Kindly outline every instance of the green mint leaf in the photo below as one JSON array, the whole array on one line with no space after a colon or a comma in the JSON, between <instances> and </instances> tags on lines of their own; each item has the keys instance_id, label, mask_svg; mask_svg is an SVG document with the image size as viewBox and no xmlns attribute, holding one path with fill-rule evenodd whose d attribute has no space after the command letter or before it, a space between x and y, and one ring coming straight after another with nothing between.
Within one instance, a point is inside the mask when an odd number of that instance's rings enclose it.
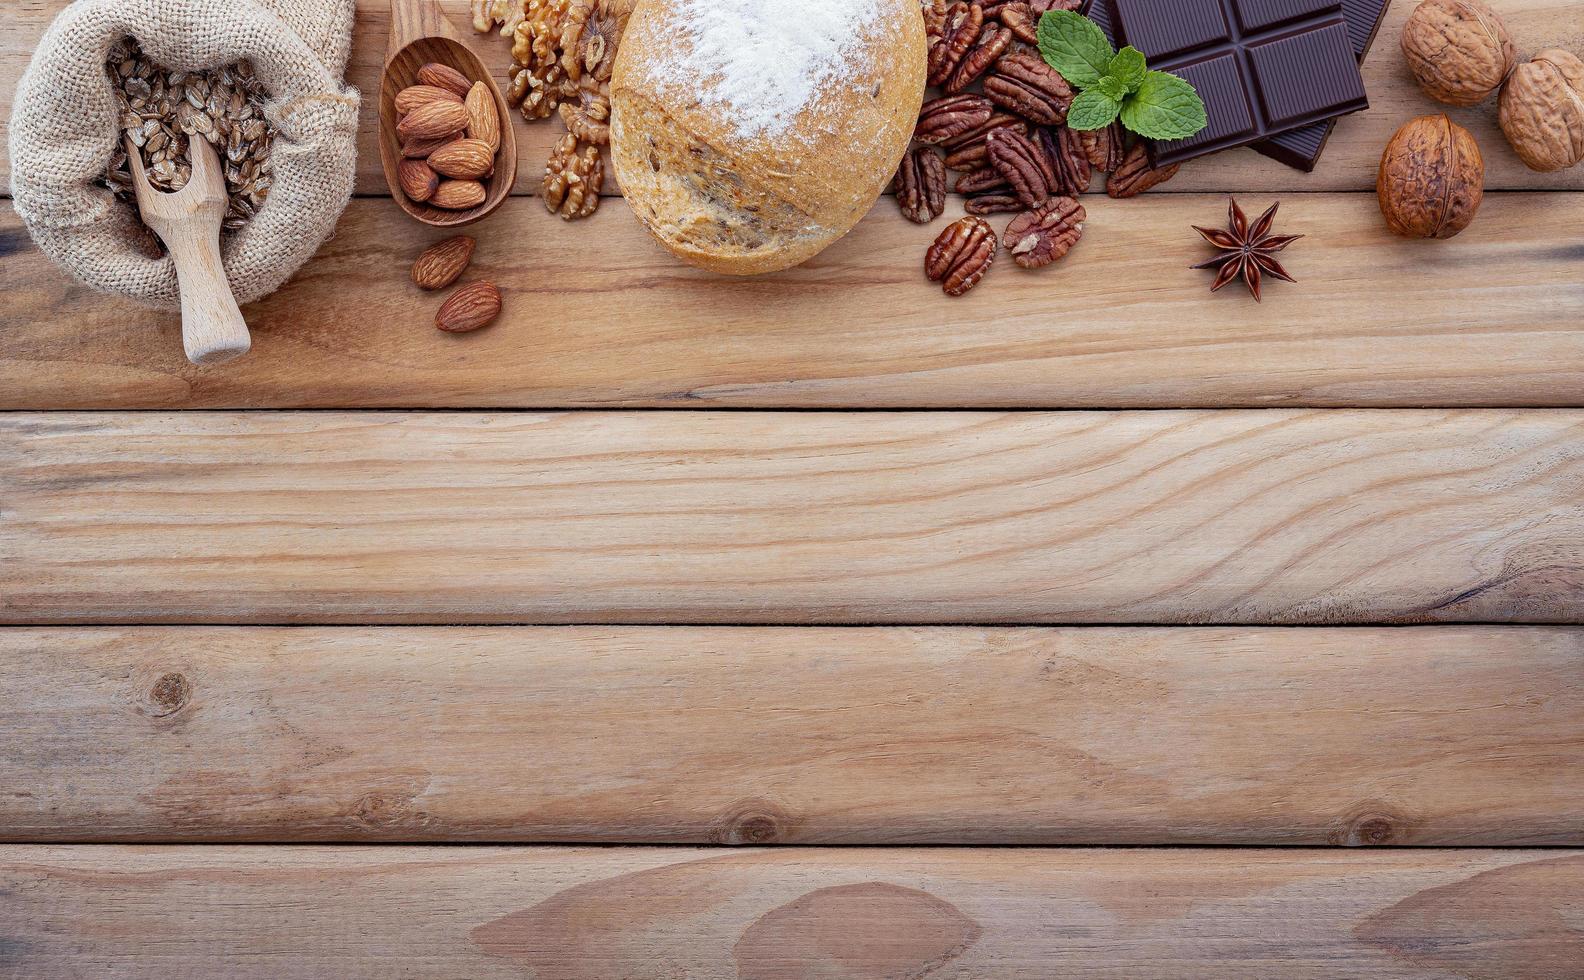
<instances>
[{"instance_id":1,"label":"green mint leaf","mask_svg":"<svg viewBox=\"0 0 1584 980\"><path fill-rule=\"evenodd\" d=\"M1129 94L1126 85L1113 75L1107 75L1102 77L1092 90L1101 93L1109 99L1119 102Z\"/></svg>"},{"instance_id":2,"label":"green mint leaf","mask_svg":"<svg viewBox=\"0 0 1584 980\"><path fill-rule=\"evenodd\" d=\"M1067 126L1075 131L1084 131L1102 129L1116 119L1123 102L1106 95L1097 87L1079 93L1069 107Z\"/></svg>"},{"instance_id":3,"label":"green mint leaf","mask_svg":"<svg viewBox=\"0 0 1584 980\"><path fill-rule=\"evenodd\" d=\"M1125 46L1108 63L1105 74L1118 80L1128 93L1136 93L1146 78L1146 63L1144 54L1132 46Z\"/></svg>"},{"instance_id":4,"label":"green mint leaf","mask_svg":"<svg viewBox=\"0 0 1584 980\"><path fill-rule=\"evenodd\" d=\"M1092 87L1098 83L1115 53L1099 27L1087 18L1071 11L1053 10L1044 13L1039 22L1037 33L1041 56L1069 83L1081 89Z\"/></svg>"},{"instance_id":5,"label":"green mint leaf","mask_svg":"<svg viewBox=\"0 0 1584 980\"><path fill-rule=\"evenodd\" d=\"M1188 82L1176 76L1161 71L1149 71L1136 93L1128 97L1121 106L1120 115L1124 126L1144 137L1161 140L1182 139L1196 134L1207 125L1206 110L1199 96Z\"/></svg>"}]
</instances>

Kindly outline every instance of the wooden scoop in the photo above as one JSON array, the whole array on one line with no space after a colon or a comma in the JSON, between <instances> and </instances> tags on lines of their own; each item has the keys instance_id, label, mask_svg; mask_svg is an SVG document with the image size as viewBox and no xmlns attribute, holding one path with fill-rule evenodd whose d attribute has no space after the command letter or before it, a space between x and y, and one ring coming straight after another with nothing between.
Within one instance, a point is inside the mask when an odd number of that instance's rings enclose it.
<instances>
[{"instance_id":1,"label":"wooden scoop","mask_svg":"<svg viewBox=\"0 0 1584 980\"><path fill-rule=\"evenodd\" d=\"M148 182L139 149L128 141L127 148L136 200L144 223L162 239L175 265L181 297L183 340L188 360L199 365L219 364L246 353L252 346L248 329L232 293L223 268L219 244L221 225L229 203L222 169L216 151L200 135L188 140L193 175L180 192L163 193Z\"/></svg>"},{"instance_id":2,"label":"wooden scoop","mask_svg":"<svg viewBox=\"0 0 1584 980\"><path fill-rule=\"evenodd\" d=\"M391 0L392 24L380 94L380 149L383 169L393 199L411 216L428 225L445 228L471 224L491 214L506 200L512 189L517 173L516 148L509 107L491 74L478 57L462 41L459 34L434 0ZM500 119L502 135L493 175L485 180L486 199L478 206L464 210L448 210L409 200L401 189L398 167L402 159L395 99L402 90L417 83L418 69L432 61L455 69L470 80L487 84Z\"/></svg>"}]
</instances>

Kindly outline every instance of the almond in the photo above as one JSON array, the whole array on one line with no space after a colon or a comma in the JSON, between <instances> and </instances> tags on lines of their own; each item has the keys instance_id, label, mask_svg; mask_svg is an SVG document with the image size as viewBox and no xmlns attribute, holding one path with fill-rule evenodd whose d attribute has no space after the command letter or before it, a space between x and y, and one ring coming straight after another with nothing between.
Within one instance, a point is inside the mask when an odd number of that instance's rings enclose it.
<instances>
[{"instance_id":1,"label":"almond","mask_svg":"<svg viewBox=\"0 0 1584 980\"><path fill-rule=\"evenodd\" d=\"M434 139L410 139L404 140L401 146L401 153L405 158L422 159L427 158L436 150L462 137L460 133L450 133Z\"/></svg>"},{"instance_id":2,"label":"almond","mask_svg":"<svg viewBox=\"0 0 1584 980\"><path fill-rule=\"evenodd\" d=\"M488 144L481 140L468 138L455 141L433 152L428 159L428 165L443 176L469 180L483 178L493 170L494 153Z\"/></svg>"},{"instance_id":3,"label":"almond","mask_svg":"<svg viewBox=\"0 0 1584 980\"><path fill-rule=\"evenodd\" d=\"M446 89L454 93L460 98L464 98L472 87L467 77L457 70L447 65L432 62L421 66L416 76L420 84Z\"/></svg>"},{"instance_id":4,"label":"almond","mask_svg":"<svg viewBox=\"0 0 1584 980\"><path fill-rule=\"evenodd\" d=\"M437 311L435 322L436 327L444 332L463 333L474 331L488 325L497 318L501 310L501 296L496 286L486 281L476 281L458 288Z\"/></svg>"},{"instance_id":5,"label":"almond","mask_svg":"<svg viewBox=\"0 0 1584 980\"><path fill-rule=\"evenodd\" d=\"M432 139L464 129L468 121L467 109L459 102L434 101L420 105L402 118L397 127L397 133L403 140L414 139Z\"/></svg>"},{"instance_id":6,"label":"almond","mask_svg":"<svg viewBox=\"0 0 1584 980\"><path fill-rule=\"evenodd\" d=\"M404 159L398 165L398 177L403 194L409 199L415 202L426 202L433 196L439 184L439 177L433 169L422 160Z\"/></svg>"},{"instance_id":7,"label":"almond","mask_svg":"<svg viewBox=\"0 0 1584 980\"><path fill-rule=\"evenodd\" d=\"M416 261L411 270L412 281L421 289L432 290L444 288L455 282L465 270L469 263L476 243L472 237L460 235L436 243L423 252Z\"/></svg>"},{"instance_id":8,"label":"almond","mask_svg":"<svg viewBox=\"0 0 1584 980\"><path fill-rule=\"evenodd\" d=\"M404 89L395 96L394 107L399 114L409 113L420 105L430 102L439 101L457 102L462 100L453 92L447 89L423 85L415 85Z\"/></svg>"},{"instance_id":9,"label":"almond","mask_svg":"<svg viewBox=\"0 0 1584 980\"><path fill-rule=\"evenodd\" d=\"M489 145L492 152L499 150L501 138L501 120L491 92L485 83L479 82L473 85L466 98L465 103L469 118L467 129L468 138L482 141Z\"/></svg>"},{"instance_id":10,"label":"almond","mask_svg":"<svg viewBox=\"0 0 1584 980\"><path fill-rule=\"evenodd\" d=\"M482 184L474 180L443 180L439 185L428 203L438 207L453 210L464 210L483 204L487 195Z\"/></svg>"}]
</instances>

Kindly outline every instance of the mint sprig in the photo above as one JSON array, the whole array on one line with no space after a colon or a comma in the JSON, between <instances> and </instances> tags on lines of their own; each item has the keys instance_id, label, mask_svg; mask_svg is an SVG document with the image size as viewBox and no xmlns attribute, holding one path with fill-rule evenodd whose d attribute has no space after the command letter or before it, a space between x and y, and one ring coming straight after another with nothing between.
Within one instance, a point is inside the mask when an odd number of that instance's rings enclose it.
<instances>
[{"instance_id":1,"label":"mint sprig","mask_svg":"<svg viewBox=\"0 0 1584 980\"><path fill-rule=\"evenodd\" d=\"M1042 15L1038 27L1039 49L1044 60L1080 92L1069 109L1067 125L1076 131L1101 129L1120 117L1123 126L1146 138L1163 140L1180 139L1194 135L1207 125L1205 106L1189 82L1166 72L1148 70L1144 55L1130 45L1116 52L1096 23L1072 11L1052 10Z\"/></svg>"}]
</instances>

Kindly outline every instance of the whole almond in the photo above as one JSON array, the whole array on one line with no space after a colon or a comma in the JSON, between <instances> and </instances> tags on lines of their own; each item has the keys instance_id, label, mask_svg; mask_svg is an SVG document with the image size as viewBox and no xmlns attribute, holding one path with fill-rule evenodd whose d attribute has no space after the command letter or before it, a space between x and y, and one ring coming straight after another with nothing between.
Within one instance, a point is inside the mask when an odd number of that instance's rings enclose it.
<instances>
[{"instance_id":1,"label":"whole almond","mask_svg":"<svg viewBox=\"0 0 1584 980\"><path fill-rule=\"evenodd\" d=\"M501 138L501 121L492 95L487 85L480 81L473 85L466 98L465 103L469 118L466 135L471 139L480 140L488 144L492 152L499 149Z\"/></svg>"},{"instance_id":2,"label":"whole almond","mask_svg":"<svg viewBox=\"0 0 1584 980\"><path fill-rule=\"evenodd\" d=\"M432 139L465 129L468 121L467 109L459 102L434 101L420 105L403 117L397 127L397 133L403 139Z\"/></svg>"},{"instance_id":3,"label":"whole almond","mask_svg":"<svg viewBox=\"0 0 1584 980\"><path fill-rule=\"evenodd\" d=\"M420 105L430 102L439 101L455 102L462 101L455 93L447 89L424 85L415 85L404 89L395 96L394 107L399 114L409 113Z\"/></svg>"},{"instance_id":4,"label":"whole almond","mask_svg":"<svg viewBox=\"0 0 1584 980\"><path fill-rule=\"evenodd\" d=\"M439 185L439 176L424 160L404 159L398 165L399 181L402 191L407 198L415 202L424 202L431 199Z\"/></svg>"},{"instance_id":5,"label":"whole almond","mask_svg":"<svg viewBox=\"0 0 1584 980\"><path fill-rule=\"evenodd\" d=\"M428 203L438 207L453 210L462 210L476 207L484 202L487 196L484 186L476 180L442 180Z\"/></svg>"},{"instance_id":6,"label":"whole almond","mask_svg":"<svg viewBox=\"0 0 1584 980\"><path fill-rule=\"evenodd\" d=\"M496 286L486 281L476 281L458 288L436 312L435 326L444 332L463 333L474 331L488 325L497 318L501 310L501 296Z\"/></svg>"},{"instance_id":7,"label":"whole almond","mask_svg":"<svg viewBox=\"0 0 1584 980\"><path fill-rule=\"evenodd\" d=\"M417 74L417 78L420 84L443 88L451 91L459 97L466 97L472 84L462 73L447 65L431 62L421 66Z\"/></svg>"},{"instance_id":8,"label":"whole almond","mask_svg":"<svg viewBox=\"0 0 1584 980\"><path fill-rule=\"evenodd\" d=\"M494 150L482 140L468 138L455 141L433 152L428 159L428 165L441 175L459 179L477 179L485 177L494 169Z\"/></svg>"},{"instance_id":9,"label":"whole almond","mask_svg":"<svg viewBox=\"0 0 1584 980\"><path fill-rule=\"evenodd\" d=\"M401 153L404 158L423 159L429 156L436 150L463 137L460 133L449 133L443 136L431 139L405 139L401 146Z\"/></svg>"},{"instance_id":10,"label":"whole almond","mask_svg":"<svg viewBox=\"0 0 1584 980\"><path fill-rule=\"evenodd\" d=\"M455 282L468 266L476 244L472 237L460 235L436 243L423 252L416 261L411 270L412 281L421 289L432 290L444 288Z\"/></svg>"}]
</instances>

